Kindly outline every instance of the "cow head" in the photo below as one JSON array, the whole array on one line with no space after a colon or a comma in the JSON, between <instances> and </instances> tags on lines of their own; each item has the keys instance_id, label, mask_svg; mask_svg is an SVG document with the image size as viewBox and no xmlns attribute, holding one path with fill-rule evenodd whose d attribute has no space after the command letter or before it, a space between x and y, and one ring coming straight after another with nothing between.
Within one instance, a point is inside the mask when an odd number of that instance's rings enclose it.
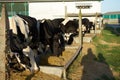
<instances>
[{"instance_id":1,"label":"cow head","mask_svg":"<svg viewBox=\"0 0 120 80\"><path fill-rule=\"evenodd\" d=\"M20 51L19 53L17 52L12 52L7 55L8 61L10 68L11 68L18 71L22 71L29 68L27 67L30 66L31 66L29 61L31 60Z\"/></svg>"},{"instance_id":2,"label":"cow head","mask_svg":"<svg viewBox=\"0 0 120 80\"><path fill-rule=\"evenodd\" d=\"M61 25L61 30L62 30L64 34L63 35L65 40L67 44L72 44L73 40L73 37L77 35L78 33L77 29L78 31L78 20L64 20Z\"/></svg>"},{"instance_id":3,"label":"cow head","mask_svg":"<svg viewBox=\"0 0 120 80\"><path fill-rule=\"evenodd\" d=\"M35 59L35 54L33 50L28 46L27 47L23 49L23 54L27 56L28 58L29 56L29 61L27 63L31 64L29 66L30 71L32 72L38 70L38 69Z\"/></svg>"}]
</instances>

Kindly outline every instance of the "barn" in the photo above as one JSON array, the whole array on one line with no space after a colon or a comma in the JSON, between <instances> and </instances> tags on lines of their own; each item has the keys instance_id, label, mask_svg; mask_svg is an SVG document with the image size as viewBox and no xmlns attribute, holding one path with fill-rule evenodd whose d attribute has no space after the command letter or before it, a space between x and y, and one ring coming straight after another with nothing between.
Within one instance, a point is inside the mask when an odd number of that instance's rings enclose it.
<instances>
[{"instance_id":1,"label":"barn","mask_svg":"<svg viewBox=\"0 0 120 80\"><path fill-rule=\"evenodd\" d=\"M90 15L97 13L101 13L101 1L103 0L28 0L24 1L18 0L13 2L13 0L9 0L9 3L7 3L7 8L9 17L15 15L15 14L19 14L28 15L34 17L38 19L48 18L50 19L62 17L64 18L65 17L65 13L70 14L77 14L79 13L79 9L76 6L79 4L85 5L87 4L91 6L89 9L82 9L82 13L85 14L92 14ZM0 5L1 7L2 2L5 2L5 0L3 1L1 1ZM1 12L1 8L0 10Z\"/></svg>"},{"instance_id":2,"label":"barn","mask_svg":"<svg viewBox=\"0 0 120 80\"><path fill-rule=\"evenodd\" d=\"M8 2L7 0L6 6L7 4L7 9L10 22L10 26L11 25L11 21L10 18L16 14L19 14L28 15L32 17L35 17L37 19L50 19L61 18L65 18L66 16L70 18L68 19L78 19L79 9L76 7L80 5L85 6L90 6L87 8L81 9L82 14L82 18L87 18L99 27L100 25L101 24L96 24L96 22L100 23L102 20L101 6L101 2L104 0L27 0L23 1L19 0L13 1L14 0L9 0ZM0 7L2 6L2 2L5 2L5 0L1 0ZM1 8L0 10L1 12Z\"/></svg>"},{"instance_id":3,"label":"barn","mask_svg":"<svg viewBox=\"0 0 120 80\"><path fill-rule=\"evenodd\" d=\"M120 12L118 11L116 12L108 12L103 14L104 22L104 23L111 24L120 24Z\"/></svg>"}]
</instances>

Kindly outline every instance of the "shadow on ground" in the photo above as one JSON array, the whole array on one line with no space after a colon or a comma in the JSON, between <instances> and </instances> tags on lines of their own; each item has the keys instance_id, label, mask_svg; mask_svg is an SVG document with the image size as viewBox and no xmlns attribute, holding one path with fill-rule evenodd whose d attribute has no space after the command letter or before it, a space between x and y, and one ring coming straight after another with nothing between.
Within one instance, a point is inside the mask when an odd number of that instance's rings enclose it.
<instances>
[{"instance_id":1,"label":"shadow on ground","mask_svg":"<svg viewBox=\"0 0 120 80\"><path fill-rule=\"evenodd\" d=\"M82 67L83 65L83 70L81 79L79 80L115 80L113 76L113 74L109 66L105 60L104 55L103 57L102 53L99 53L97 57L95 56L91 48L88 48L87 53L87 54L83 56L81 63Z\"/></svg>"}]
</instances>

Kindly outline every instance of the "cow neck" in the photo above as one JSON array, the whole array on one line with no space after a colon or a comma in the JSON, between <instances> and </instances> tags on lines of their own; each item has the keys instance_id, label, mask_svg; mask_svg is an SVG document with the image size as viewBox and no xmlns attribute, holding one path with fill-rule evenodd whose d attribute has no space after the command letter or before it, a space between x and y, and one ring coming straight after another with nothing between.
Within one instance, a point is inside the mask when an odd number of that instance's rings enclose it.
<instances>
[{"instance_id":1,"label":"cow neck","mask_svg":"<svg viewBox=\"0 0 120 80\"><path fill-rule=\"evenodd\" d=\"M40 39L40 35L39 37L40 33L40 23L37 19L37 27L36 25L38 32L38 42Z\"/></svg>"}]
</instances>

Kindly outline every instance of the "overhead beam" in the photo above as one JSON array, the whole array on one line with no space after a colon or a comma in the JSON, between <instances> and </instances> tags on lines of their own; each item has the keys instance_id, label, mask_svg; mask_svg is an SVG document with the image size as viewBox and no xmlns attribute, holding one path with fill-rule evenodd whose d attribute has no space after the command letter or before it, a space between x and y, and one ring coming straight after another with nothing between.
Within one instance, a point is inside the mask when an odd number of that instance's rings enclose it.
<instances>
[{"instance_id":1,"label":"overhead beam","mask_svg":"<svg viewBox=\"0 0 120 80\"><path fill-rule=\"evenodd\" d=\"M68 2L81 1L104 1L102 0L0 0L0 2Z\"/></svg>"},{"instance_id":2,"label":"overhead beam","mask_svg":"<svg viewBox=\"0 0 120 80\"><path fill-rule=\"evenodd\" d=\"M96 13L82 13L82 17L95 17L96 15ZM67 13L67 16L70 17L78 17L78 14L76 13ZM104 14L101 13L97 13L97 17L100 17Z\"/></svg>"}]
</instances>

